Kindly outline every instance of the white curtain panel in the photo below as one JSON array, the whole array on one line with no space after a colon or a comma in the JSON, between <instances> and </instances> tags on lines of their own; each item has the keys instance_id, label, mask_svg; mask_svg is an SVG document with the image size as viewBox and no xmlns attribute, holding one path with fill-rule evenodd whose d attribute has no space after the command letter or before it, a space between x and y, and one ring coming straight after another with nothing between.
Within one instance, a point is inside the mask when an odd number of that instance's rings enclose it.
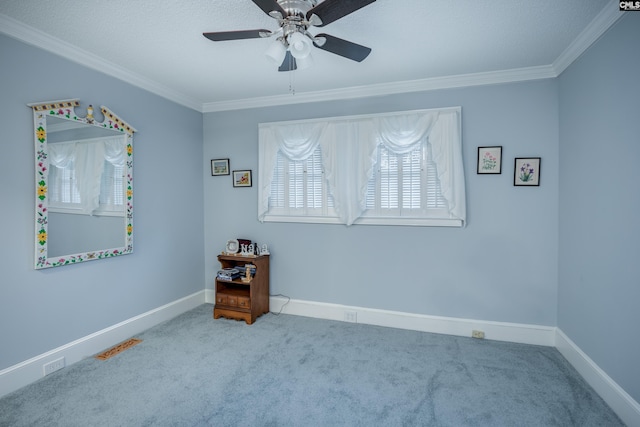
<instances>
[{"instance_id":1,"label":"white curtain panel","mask_svg":"<svg viewBox=\"0 0 640 427\"><path fill-rule=\"evenodd\" d=\"M126 157L126 136L122 136L103 138L104 148L104 156L105 160L111 163L112 165L122 167L124 166Z\"/></svg>"},{"instance_id":2,"label":"white curtain panel","mask_svg":"<svg viewBox=\"0 0 640 427\"><path fill-rule=\"evenodd\" d=\"M91 215L95 209L99 206L99 199L101 178L104 167L104 144L100 143L93 143L79 142L76 146L76 181L77 187L80 197L81 210L83 214Z\"/></svg>"},{"instance_id":3,"label":"white curtain panel","mask_svg":"<svg viewBox=\"0 0 640 427\"><path fill-rule=\"evenodd\" d=\"M56 143L48 144L49 160L50 165L60 168L64 169L69 167L70 163L75 160L75 147L76 141L70 142Z\"/></svg>"},{"instance_id":4,"label":"white curtain panel","mask_svg":"<svg viewBox=\"0 0 640 427\"><path fill-rule=\"evenodd\" d=\"M436 164L442 194L447 202L450 215L454 218L459 219L466 223L466 201L460 129L460 119L459 112L451 111L440 114L429 136L434 160Z\"/></svg>"},{"instance_id":5,"label":"white curtain panel","mask_svg":"<svg viewBox=\"0 0 640 427\"><path fill-rule=\"evenodd\" d=\"M392 152L398 154L408 153L426 140L431 143L443 195L447 201L451 217L464 222L466 218L464 180L460 134L460 109L447 109L342 118L337 118L304 122L259 124L259 195L258 218L263 222L268 212L268 206L274 169L278 151L291 160L300 161L309 157L319 145L322 151L324 171L329 190L333 197L340 222L350 226L365 211L367 184L374 172L377 146L382 143Z\"/></svg>"},{"instance_id":6,"label":"white curtain panel","mask_svg":"<svg viewBox=\"0 0 640 427\"><path fill-rule=\"evenodd\" d=\"M91 215L99 206L100 188L105 159L115 166L123 166L126 158L126 136L116 136L48 144L49 160L51 165L61 168L66 168L74 161L76 185L80 198L81 213Z\"/></svg>"}]
</instances>

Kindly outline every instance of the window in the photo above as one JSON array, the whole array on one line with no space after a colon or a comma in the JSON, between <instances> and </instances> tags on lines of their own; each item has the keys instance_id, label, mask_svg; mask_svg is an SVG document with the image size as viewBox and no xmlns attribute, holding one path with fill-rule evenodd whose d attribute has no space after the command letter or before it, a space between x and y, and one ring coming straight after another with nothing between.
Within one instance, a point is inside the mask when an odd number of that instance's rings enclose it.
<instances>
[{"instance_id":1,"label":"window","mask_svg":"<svg viewBox=\"0 0 640 427\"><path fill-rule=\"evenodd\" d=\"M259 128L259 191L258 216L261 221L311 222L326 223L462 226L466 216L464 182L460 133L460 108L444 109L280 123L261 124Z\"/></svg>"},{"instance_id":2,"label":"window","mask_svg":"<svg viewBox=\"0 0 640 427\"><path fill-rule=\"evenodd\" d=\"M70 161L66 167L59 167L51 164L49 175L49 198L50 208L63 207L67 207L71 208L75 205L80 205L80 196L76 185L75 168L74 162Z\"/></svg>"},{"instance_id":3,"label":"window","mask_svg":"<svg viewBox=\"0 0 640 427\"><path fill-rule=\"evenodd\" d=\"M367 185L366 208L361 218L400 218L447 217L447 203L442 195L439 181L437 177L437 167L431 157L430 145L424 140L418 147L405 154L395 154L381 144L377 146L376 161L374 172Z\"/></svg>"},{"instance_id":4,"label":"window","mask_svg":"<svg viewBox=\"0 0 640 427\"><path fill-rule=\"evenodd\" d=\"M319 145L307 159L297 161L288 159L282 152L278 151L271 186L271 192L269 198L269 211L274 215L314 217L331 217L335 215L332 197L329 193L322 163L321 149Z\"/></svg>"},{"instance_id":5,"label":"window","mask_svg":"<svg viewBox=\"0 0 640 427\"><path fill-rule=\"evenodd\" d=\"M98 138L49 144L50 157L49 170L49 207L52 212L60 212L78 214L117 216L125 216L125 154L126 140L121 136L116 137Z\"/></svg>"},{"instance_id":6,"label":"window","mask_svg":"<svg viewBox=\"0 0 640 427\"><path fill-rule=\"evenodd\" d=\"M64 168L51 165L49 176L49 207L52 212L81 213L82 206L80 193L78 189L74 162L72 161ZM114 165L105 160L100 186L99 207L92 213L100 215L119 216L124 216L124 166Z\"/></svg>"}]
</instances>

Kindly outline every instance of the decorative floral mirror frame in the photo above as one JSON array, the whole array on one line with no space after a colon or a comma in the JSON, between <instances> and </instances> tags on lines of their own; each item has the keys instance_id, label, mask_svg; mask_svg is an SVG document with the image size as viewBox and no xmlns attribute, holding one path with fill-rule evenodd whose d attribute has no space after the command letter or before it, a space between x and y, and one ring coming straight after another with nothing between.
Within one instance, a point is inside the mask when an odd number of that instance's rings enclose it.
<instances>
[{"instance_id":1,"label":"decorative floral mirror frame","mask_svg":"<svg viewBox=\"0 0 640 427\"><path fill-rule=\"evenodd\" d=\"M79 117L75 112L75 108L79 106L79 99L27 104L32 108L34 121L35 167L35 269L40 269L65 265L129 254L133 252L133 135L136 130L104 106L99 107L105 120L98 122L93 116L93 107L88 105L86 117ZM110 131L116 134L120 133L126 136L125 147L124 175L123 179L124 187L124 213L123 246L99 249L83 252L61 255L56 254L52 257L48 256L49 242L49 160L50 152L48 144L47 117L53 117L75 123L80 126L97 127Z\"/></svg>"}]
</instances>

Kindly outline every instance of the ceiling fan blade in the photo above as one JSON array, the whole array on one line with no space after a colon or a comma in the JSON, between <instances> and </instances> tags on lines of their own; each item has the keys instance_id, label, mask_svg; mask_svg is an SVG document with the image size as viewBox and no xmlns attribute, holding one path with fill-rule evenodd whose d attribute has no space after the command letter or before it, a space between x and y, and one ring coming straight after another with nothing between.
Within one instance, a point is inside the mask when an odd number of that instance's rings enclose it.
<instances>
[{"instance_id":1,"label":"ceiling fan blade","mask_svg":"<svg viewBox=\"0 0 640 427\"><path fill-rule=\"evenodd\" d=\"M325 0L307 12L307 19L311 20L313 15L316 15L323 23L314 26L322 27L374 2L376 0Z\"/></svg>"},{"instance_id":2,"label":"ceiling fan blade","mask_svg":"<svg viewBox=\"0 0 640 427\"><path fill-rule=\"evenodd\" d=\"M315 46L323 50L339 55L357 62L361 62L370 54L371 50L370 48L326 34L319 34L314 38L318 39L323 38L327 41L322 44L314 42Z\"/></svg>"},{"instance_id":3,"label":"ceiling fan blade","mask_svg":"<svg viewBox=\"0 0 640 427\"><path fill-rule=\"evenodd\" d=\"M283 71L292 71L297 69L297 67L295 59L291 54L288 50L282 63L278 69L278 71L282 72Z\"/></svg>"},{"instance_id":4,"label":"ceiling fan blade","mask_svg":"<svg viewBox=\"0 0 640 427\"><path fill-rule=\"evenodd\" d=\"M229 31L223 32L211 32L203 33L203 35L210 40L215 41L225 41L232 40L249 39L256 38L267 37L273 33L269 30L261 29L254 30Z\"/></svg>"},{"instance_id":5,"label":"ceiling fan blade","mask_svg":"<svg viewBox=\"0 0 640 427\"><path fill-rule=\"evenodd\" d=\"M281 16L284 17L287 15L284 10L276 0L251 0L268 15L274 17L269 13L275 11L280 12Z\"/></svg>"}]
</instances>

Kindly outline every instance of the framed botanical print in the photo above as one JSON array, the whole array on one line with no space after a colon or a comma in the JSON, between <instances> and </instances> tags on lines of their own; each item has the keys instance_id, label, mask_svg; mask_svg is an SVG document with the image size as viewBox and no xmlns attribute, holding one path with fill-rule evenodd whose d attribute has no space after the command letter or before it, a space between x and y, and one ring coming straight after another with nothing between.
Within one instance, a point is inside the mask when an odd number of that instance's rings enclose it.
<instances>
[{"instance_id":1,"label":"framed botanical print","mask_svg":"<svg viewBox=\"0 0 640 427\"><path fill-rule=\"evenodd\" d=\"M484 146L482 147L478 147L477 168L477 174L501 174L502 154L502 146Z\"/></svg>"},{"instance_id":2,"label":"framed botanical print","mask_svg":"<svg viewBox=\"0 0 640 427\"><path fill-rule=\"evenodd\" d=\"M541 157L529 157L527 158L515 158L514 173L514 186L540 186L540 177Z\"/></svg>"}]
</instances>

